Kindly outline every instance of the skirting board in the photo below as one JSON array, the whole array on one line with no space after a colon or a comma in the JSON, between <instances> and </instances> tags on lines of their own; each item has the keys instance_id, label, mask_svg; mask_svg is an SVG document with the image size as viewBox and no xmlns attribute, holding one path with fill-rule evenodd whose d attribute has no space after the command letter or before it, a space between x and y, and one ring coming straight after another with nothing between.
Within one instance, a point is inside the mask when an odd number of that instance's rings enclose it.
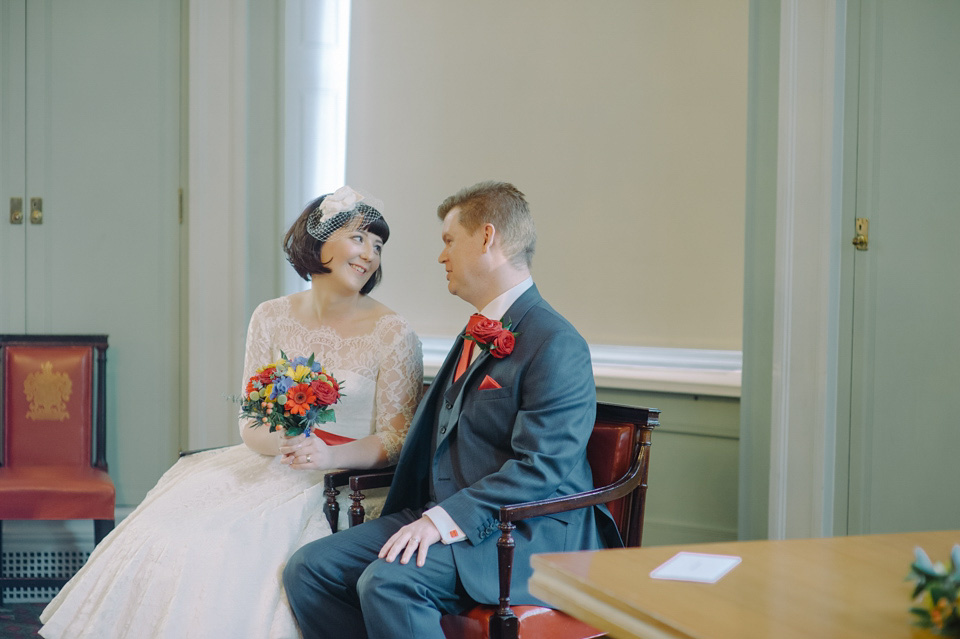
<instances>
[{"instance_id":1,"label":"skirting board","mask_svg":"<svg viewBox=\"0 0 960 639\"><path fill-rule=\"evenodd\" d=\"M741 351L645 347L610 345L591 345L590 349L597 388L604 388L715 396L740 397L742 357ZM455 339L450 337L421 337L424 356L424 374L429 379L436 375Z\"/></svg>"},{"instance_id":2,"label":"skirting board","mask_svg":"<svg viewBox=\"0 0 960 639\"><path fill-rule=\"evenodd\" d=\"M11 552L30 552L38 550L81 551L90 552L94 546L94 533L92 520L36 521L4 520L2 524L4 553ZM115 508L115 521L118 525L134 508L129 506Z\"/></svg>"},{"instance_id":3,"label":"skirting board","mask_svg":"<svg viewBox=\"0 0 960 639\"><path fill-rule=\"evenodd\" d=\"M643 539L643 546L651 546L713 543L738 541L738 531L734 528L724 529L688 523L682 523L647 517L644 522Z\"/></svg>"}]
</instances>

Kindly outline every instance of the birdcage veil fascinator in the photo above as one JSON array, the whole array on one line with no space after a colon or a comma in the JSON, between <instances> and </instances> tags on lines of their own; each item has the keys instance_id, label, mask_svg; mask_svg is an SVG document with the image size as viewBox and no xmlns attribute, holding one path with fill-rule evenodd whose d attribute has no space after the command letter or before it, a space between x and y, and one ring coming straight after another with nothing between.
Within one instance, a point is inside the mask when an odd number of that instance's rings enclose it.
<instances>
[{"instance_id":1,"label":"birdcage veil fascinator","mask_svg":"<svg viewBox=\"0 0 960 639\"><path fill-rule=\"evenodd\" d=\"M309 215L306 227L308 233L317 240L326 242L334 232L344 228L349 231L365 228L383 216L380 211L383 205L381 201L347 186L343 186L325 197L321 203Z\"/></svg>"}]
</instances>

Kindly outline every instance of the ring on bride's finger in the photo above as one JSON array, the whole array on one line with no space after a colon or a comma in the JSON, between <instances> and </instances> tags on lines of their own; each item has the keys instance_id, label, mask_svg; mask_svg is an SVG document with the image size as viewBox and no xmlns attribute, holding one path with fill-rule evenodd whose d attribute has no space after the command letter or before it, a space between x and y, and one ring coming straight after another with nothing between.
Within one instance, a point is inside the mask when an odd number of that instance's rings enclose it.
<instances>
[{"instance_id":1,"label":"ring on bride's finger","mask_svg":"<svg viewBox=\"0 0 960 639\"><path fill-rule=\"evenodd\" d=\"M419 543L420 539L415 537L410 540L415 543Z\"/></svg>"},{"instance_id":2,"label":"ring on bride's finger","mask_svg":"<svg viewBox=\"0 0 960 639\"><path fill-rule=\"evenodd\" d=\"M311 463L311 456L309 453L306 457L306 463Z\"/></svg>"}]
</instances>

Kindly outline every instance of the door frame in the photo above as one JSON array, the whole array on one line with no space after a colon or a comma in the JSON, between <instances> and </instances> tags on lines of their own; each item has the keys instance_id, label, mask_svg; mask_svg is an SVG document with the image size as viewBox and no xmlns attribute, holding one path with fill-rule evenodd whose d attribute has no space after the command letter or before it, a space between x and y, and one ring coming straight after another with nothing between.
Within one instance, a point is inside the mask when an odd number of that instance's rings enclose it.
<instances>
[{"instance_id":1,"label":"door frame","mask_svg":"<svg viewBox=\"0 0 960 639\"><path fill-rule=\"evenodd\" d=\"M778 86L753 88L761 93L758 101L772 100L775 92L778 108L776 139L777 175L775 230L747 244L746 262L754 269L769 268L774 272L772 290L755 295L744 309L744 400L750 410L743 410L742 439L759 443L742 450L741 471L741 498L740 538L788 538L828 536L845 533L845 524L836 513L846 510L846 479L838 481L845 471L848 434L838 432L838 415L849 408L839 395L850 383L841 352L849 349L849 337L842 328L850 312L844 302L846 261L852 259L847 219L849 191L844 186L855 166L856 144L851 147L846 98L856 79L847 80L850 45L847 21L851 11L858 11L859 0L781 0L778 33L767 33L768 40L778 37L779 67ZM747 208L746 228L763 227L762 217L771 215L766 202L753 201ZM769 331L768 343L749 334L749 330ZM769 379L747 373L748 368L770 372ZM773 243L773 252L765 252L762 242ZM773 143L769 138L754 143L759 147ZM765 0L752 0L755 7L770 4ZM763 197L757 190L747 198ZM755 164L747 172L760 170ZM765 53L754 50L751 57Z\"/></svg>"},{"instance_id":2,"label":"door frame","mask_svg":"<svg viewBox=\"0 0 960 639\"><path fill-rule=\"evenodd\" d=\"M284 3L246 2L239 0L180 0L186 4L187 53L185 121L190 130L185 142L187 162L184 214L183 272L187 274L181 294L185 335L182 361L185 408L180 431L181 451L240 443L236 404L226 399L237 394L241 386L246 331L249 318L259 302L282 294L284 217L276 212L283 209L282 98L277 98L282 69ZM207 375L212 366L219 373Z\"/></svg>"}]
</instances>

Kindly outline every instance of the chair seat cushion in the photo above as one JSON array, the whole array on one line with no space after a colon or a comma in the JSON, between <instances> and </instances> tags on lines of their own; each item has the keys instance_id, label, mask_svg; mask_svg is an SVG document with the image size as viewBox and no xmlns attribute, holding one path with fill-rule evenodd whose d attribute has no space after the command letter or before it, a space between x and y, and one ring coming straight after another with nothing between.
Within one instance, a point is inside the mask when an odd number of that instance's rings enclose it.
<instances>
[{"instance_id":1,"label":"chair seat cushion","mask_svg":"<svg viewBox=\"0 0 960 639\"><path fill-rule=\"evenodd\" d=\"M510 607L520 621L519 628L519 639L553 638L558 639L589 639L604 636L602 632L559 611L544 607L531 605L519 605ZM489 619L496 614L497 606L480 605L458 615L445 615L440 621L446 637L452 639L489 639Z\"/></svg>"},{"instance_id":2,"label":"chair seat cushion","mask_svg":"<svg viewBox=\"0 0 960 639\"><path fill-rule=\"evenodd\" d=\"M115 507L115 488L108 474L95 468L78 468L63 466L27 466L23 467L0 467L0 520L11 519L41 519L56 520L79 519L98 519L113 520Z\"/></svg>"}]
</instances>

